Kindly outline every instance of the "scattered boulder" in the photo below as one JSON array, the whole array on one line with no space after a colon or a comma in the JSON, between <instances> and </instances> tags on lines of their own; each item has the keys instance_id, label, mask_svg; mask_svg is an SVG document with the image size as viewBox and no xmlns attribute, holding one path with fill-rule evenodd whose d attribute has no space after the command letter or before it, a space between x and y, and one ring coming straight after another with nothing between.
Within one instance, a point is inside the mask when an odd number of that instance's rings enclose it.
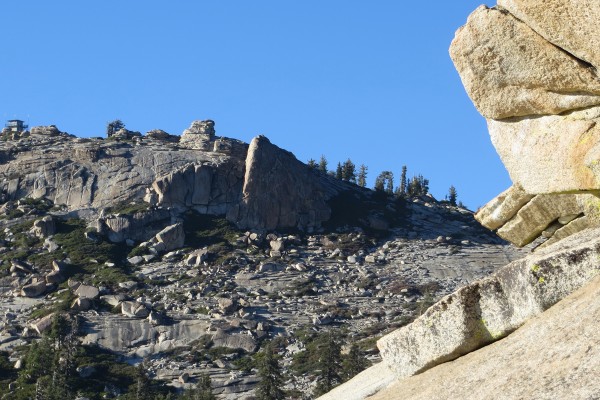
<instances>
[{"instance_id":1,"label":"scattered boulder","mask_svg":"<svg viewBox=\"0 0 600 400\"><path fill-rule=\"evenodd\" d=\"M78 297L80 298L75 299L71 305L71 309L75 311L84 311L88 310L92 307L93 303L91 299L83 297Z\"/></svg>"},{"instance_id":2,"label":"scattered boulder","mask_svg":"<svg viewBox=\"0 0 600 400\"><path fill-rule=\"evenodd\" d=\"M158 233L156 235L156 240L161 243L163 243L165 247L165 251L169 251L177 249L183 247L185 238L185 235L182 223L177 223L167 227Z\"/></svg>"},{"instance_id":3,"label":"scattered boulder","mask_svg":"<svg viewBox=\"0 0 600 400\"><path fill-rule=\"evenodd\" d=\"M194 251L187 256L186 261L186 265L191 266L197 267L201 265L208 257L209 253L207 248L203 248Z\"/></svg>"},{"instance_id":4,"label":"scattered boulder","mask_svg":"<svg viewBox=\"0 0 600 400\"><path fill-rule=\"evenodd\" d=\"M133 301L123 301L121 304L121 308L122 314L129 317L140 318L146 318L150 313L150 311L145 304L140 303Z\"/></svg>"},{"instance_id":5,"label":"scattered boulder","mask_svg":"<svg viewBox=\"0 0 600 400\"><path fill-rule=\"evenodd\" d=\"M25 297L37 297L42 295L46 292L47 288L46 282L44 281L39 281L23 286L21 290L21 295Z\"/></svg>"},{"instance_id":6,"label":"scattered boulder","mask_svg":"<svg viewBox=\"0 0 600 400\"><path fill-rule=\"evenodd\" d=\"M45 275L45 279L48 284L59 284L65 281L66 280L64 276L62 275L60 271L56 270L55 270Z\"/></svg>"},{"instance_id":7,"label":"scattered boulder","mask_svg":"<svg viewBox=\"0 0 600 400\"><path fill-rule=\"evenodd\" d=\"M30 324L31 328L32 328L39 334L37 335L41 335L45 332L51 328L53 319L55 314L53 313L50 314L35 321Z\"/></svg>"},{"instance_id":8,"label":"scattered boulder","mask_svg":"<svg viewBox=\"0 0 600 400\"><path fill-rule=\"evenodd\" d=\"M144 262L144 258L140 256L136 256L128 258L127 259L128 263L135 266L142 264Z\"/></svg>"},{"instance_id":9,"label":"scattered boulder","mask_svg":"<svg viewBox=\"0 0 600 400\"><path fill-rule=\"evenodd\" d=\"M41 219L34 222L31 231L34 235L40 238L46 238L49 236L54 235L56 228L55 223L51 216L46 216Z\"/></svg>"},{"instance_id":10,"label":"scattered boulder","mask_svg":"<svg viewBox=\"0 0 600 400\"><path fill-rule=\"evenodd\" d=\"M31 274L32 272L32 268L28 263L15 259L11 261L11 265L10 272L14 272L24 274Z\"/></svg>"},{"instance_id":11,"label":"scattered boulder","mask_svg":"<svg viewBox=\"0 0 600 400\"><path fill-rule=\"evenodd\" d=\"M223 313L228 314L234 312L237 307L237 305L235 301L229 298L219 298L218 302L219 308Z\"/></svg>"},{"instance_id":12,"label":"scattered boulder","mask_svg":"<svg viewBox=\"0 0 600 400\"><path fill-rule=\"evenodd\" d=\"M81 298L94 299L98 298L98 297L100 293L99 289L93 286L80 284L74 291L75 294Z\"/></svg>"}]
</instances>

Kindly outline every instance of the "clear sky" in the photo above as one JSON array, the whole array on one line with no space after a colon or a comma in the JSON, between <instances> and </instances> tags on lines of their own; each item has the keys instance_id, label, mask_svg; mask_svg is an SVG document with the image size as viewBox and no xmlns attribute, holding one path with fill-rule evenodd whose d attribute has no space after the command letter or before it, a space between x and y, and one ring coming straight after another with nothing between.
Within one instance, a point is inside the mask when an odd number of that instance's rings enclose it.
<instances>
[{"instance_id":1,"label":"clear sky","mask_svg":"<svg viewBox=\"0 0 600 400\"><path fill-rule=\"evenodd\" d=\"M3 119L24 118L31 126L55 124L60 129L79 136L103 136L107 122L119 118L129 129L144 132L157 127L178 135L195 119L214 119L218 135L249 141L260 133L305 161L325 155L332 167L348 158L368 166L370 185L381 170L392 170L398 179L402 165L408 165L408 176L419 172L429 179L432 193L441 200L452 183L457 189L460 200L473 209L486 203L510 185L509 178L490 142L485 122L467 97L447 52L455 31L481 1L427 2L331 0L323 1L246 0L216 1L186 0L158 1L152 0L22 0L1 2L0 114Z\"/></svg>"}]
</instances>

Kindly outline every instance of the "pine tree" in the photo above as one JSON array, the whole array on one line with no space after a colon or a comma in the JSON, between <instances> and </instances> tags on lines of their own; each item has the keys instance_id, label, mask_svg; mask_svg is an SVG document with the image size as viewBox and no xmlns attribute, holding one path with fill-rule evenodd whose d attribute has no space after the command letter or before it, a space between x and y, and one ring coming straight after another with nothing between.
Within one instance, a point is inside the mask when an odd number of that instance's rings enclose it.
<instances>
[{"instance_id":1,"label":"pine tree","mask_svg":"<svg viewBox=\"0 0 600 400\"><path fill-rule=\"evenodd\" d=\"M340 361L341 357L341 346L332 332L329 332L324 335L323 341L319 347L319 358L317 363L317 367L319 371L317 378L317 385L314 394L318 396L328 392L342 382L341 375L341 365Z\"/></svg>"},{"instance_id":2,"label":"pine tree","mask_svg":"<svg viewBox=\"0 0 600 400\"><path fill-rule=\"evenodd\" d=\"M312 169L318 169L318 165L315 160L311 158L311 159L308 160L307 165Z\"/></svg>"},{"instance_id":3,"label":"pine tree","mask_svg":"<svg viewBox=\"0 0 600 400\"><path fill-rule=\"evenodd\" d=\"M328 163L324 155L321 155L321 156L318 167L319 171L325 174L327 174L328 170Z\"/></svg>"},{"instance_id":4,"label":"pine tree","mask_svg":"<svg viewBox=\"0 0 600 400\"><path fill-rule=\"evenodd\" d=\"M352 344L352 345L348 354L344 359L343 364L343 376L346 381L350 379L367 368L370 364L368 360L362 355L359 348L357 344Z\"/></svg>"},{"instance_id":5,"label":"pine tree","mask_svg":"<svg viewBox=\"0 0 600 400\"><path fill-rule=\"evenodd\" d=\"M376 178L374 186L374 190L383 192L385 188L385 183L384 179L381 174Z\"/></svg>"},{"instance_id":6,"label":"pine tree","mask_svg":"<svg viewBox=\"0 0 600 400\"><path fill-rule=\"evenodd\" d=\"M216 398L212 391L212 385L211 380L209 374L204 373L199 376L198 381L195 388L191 391L191 395L189 397L190 400L216 400Z\"/></svg>"},{"instance_id":7,"label":"pine tree","mask_svg":"<svg viewBox=\"0 0 600 400\"><path fill-rule=\"evenodd\" d=\"M342 166L340 162L338 162L336 169L335 175L336 179L340 179L340 181L343 177L343 173Z\"/></svg>"},{"instance_id":8,"label":"pine tree","mask_svg":"<svg viewBox=\"0 0 600 400\"><path fill-rule=\"evenodd\" d=\"M136 368L136 373L135 396L135 400L142 400L146 399L150 397L149 379L146 373L146 369L143 361Z\"/></svg>"},{"instance_id":9,"label":"pine tree","mask_svg":"<svg viewBox=\"0 0 600 400\"><path fill-rule=\"evenodd\" d=\"M388 171L387 181L385 190L387 194L392 195L394 192L393 186L394 188L393 181L393 173L390 171Z\"/></svg>"},{"instance_id":10,"label":"pine tree","mask_svg":"<svg viewBox=\"0 0 600 400\"><path fill-rule=\"evenodd\" d=\"M448 198L450 205L455 206L457 205L457 193L456 189L452 184L449 189Z\"/></svg>"},{"instance_id":11,"label":"pine tree","mask_svg":"<svg viewBox=\"0 0 600 400\"><path fill-rule=\"evenodd\" d=\"M125 125L121 120L117 119L117 120L112 121L107 124L107 128L106 133L107 133L107 137L109 137L113 136L116 132L125 127Z\"/></svg>"},{"instance_id":12,"label":"pine tree","mask_svg":"<svg viewBox=\"0 0 600 400\"><path fill-rule=\"evenodd\" d=\"M269 343L258 357L258 375L260 379L257 389L257 400L280 400L285 398L285 393L282 389L283 385L283 378L281 374L281 370L275 352L273 344Z\"/></svg>"},{"instance_id":13,"label":"pine tree","mask_svg":"<svg viewBox=\"0 0 600 400\"><path fill-rule=\"evenodd\" d=\"M419 175L415 176L408 182L407 193L408 196L411 197L423 196L427 194L429 190L429 180L424 178L420 173Z\"/></svg>"},{"instance_id":14,"label":"pine tree","mask_svg":"<svg viewBox=\"0 0 600 400\"><path fill-rule=\"evenodd\" d=\"M400 196L406 196L407 192L407 168L405 164L404 166L402 166L400 182L399 191Z\"/></svg>"},{"instance_id":15,"label":"pine tree","mask_svg":"<svg viewBox=\"0 0 600 400\"><path fill-rule=\"evenodd\" d=\"M375 190L380 191L384 191L389 194L393 194L393 173L390 171L382 171L376 179L375 184Z\"/></svg>"},{"instance_id":16,"label":"pine tree","mask_svg":"<svg viewBox=\"0 0 600 400\"><path fill-rule=\"evenodd\" d=\"M355 170L356 168L354 163L349 159L346 160L342 166L342 180L351 182L356 183L356 174Z\"/></svg>"},{"instance_id":17,"label":"pine tree","mask_svg":"<svg viewBox=\"0 0 600 400\"><path fill-rule=\"evenodd\" d=\"M358 185L361 187L366 187L367 182L366 184L367 174L368 168L363 164L361 164L358 175Z\"/></svg>"}]
</instances>

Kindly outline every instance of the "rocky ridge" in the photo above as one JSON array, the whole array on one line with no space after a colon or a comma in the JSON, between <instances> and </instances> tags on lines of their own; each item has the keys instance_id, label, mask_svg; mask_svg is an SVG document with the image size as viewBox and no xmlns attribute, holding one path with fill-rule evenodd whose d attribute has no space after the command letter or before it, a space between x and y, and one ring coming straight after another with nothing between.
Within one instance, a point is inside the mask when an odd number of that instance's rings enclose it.
<instances>
[{"instance_id":1,"label":"rocky ridge","mask_svg":"<svg viewBox=\"0 0 600 400\"><path fill-rule=\"evenodd\" d=\"M222 215L243 229L268 229L299 228L305 230L319 229L331 214L330 199L345 191L351 191L360 196L366 194L357 187L316 172L297 160L292 154L272 145L266 137L259 136L249 145L234 139L215 136L214 121L194 121L177 142L171 135L165 136L152 131L146 135L114 135L105 140L96 138L82 139L61 132L55 127L35 127L30 131L0 142L0 201L4 202L27 198L45 198L73 213L87 216L102 216L102 210L120 203L145 202L154 207L170 211L174 217L183 211L192 209L202 214Z\"/></svg>"},{"instance_id":2,"label":"rocky ridge","mask_svg":"<svg viewBox=\"0 0 600 400\"><path fill-rule=\"evenodd\" d=\"M475 223L472 212L428 197L405 199L374 192L314 171L261 135L248 144L215 136L213 121L195 121L180 138L155 130L144 136L120 128L108 139L79 139L61 132L55 127L40 127L2 141L0 231L0 352L6 351L14 365L24 365L24 349L50 329L55 315L66 312L77 319L85 348L100 349L129 362L143 361L150 375L176 389L191 388L208 371L219 398L252 398L258 379L253 355L269 340L279 343L287 389L294 393L311 393L315 386L310 374L295 372L312 335L342 328L344 337L359 344L372 363L380 360L374 339L412 320L437 299L519 257L521 253ZM98 370L88 365L79 373L100 380ZM127 388L105 387L107 397Z\"/></svg>"}]
</instances>

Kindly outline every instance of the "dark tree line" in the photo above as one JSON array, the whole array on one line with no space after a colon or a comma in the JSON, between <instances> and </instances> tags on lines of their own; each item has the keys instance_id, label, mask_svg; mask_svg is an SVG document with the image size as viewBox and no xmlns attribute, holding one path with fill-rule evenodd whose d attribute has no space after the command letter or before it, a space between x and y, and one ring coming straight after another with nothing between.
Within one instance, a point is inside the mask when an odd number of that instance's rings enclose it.
<instances>
[{"instance_id":1,"label":"dark tree line","mask_svg":"<svg viewBox=\"0 0 600 400\"><path fill-rule=\"evenodd\" d=\"M374 184L374 190L384 192L390 195L406 198L413 198L427 195L429 192L429 180L421 174L414 175L411 179L407 177L407 166L403 166L401 172L399 183L396 188L394 184L394 175L392 171L382 171L376 178ZM358 172L355 164L349 159L342 163L338 162L335 171L327 171L328 162L323 154L318 163L313 159L308 160L308 166L323 173L333 176L338 179L354 183L361 187L367 187L367 176L368 168L363 164L359 166ZM457 192L455 187L451 186L445 200L452 206L463 206L461 202L457 202Z\"/></svg>"}]
</instances>

